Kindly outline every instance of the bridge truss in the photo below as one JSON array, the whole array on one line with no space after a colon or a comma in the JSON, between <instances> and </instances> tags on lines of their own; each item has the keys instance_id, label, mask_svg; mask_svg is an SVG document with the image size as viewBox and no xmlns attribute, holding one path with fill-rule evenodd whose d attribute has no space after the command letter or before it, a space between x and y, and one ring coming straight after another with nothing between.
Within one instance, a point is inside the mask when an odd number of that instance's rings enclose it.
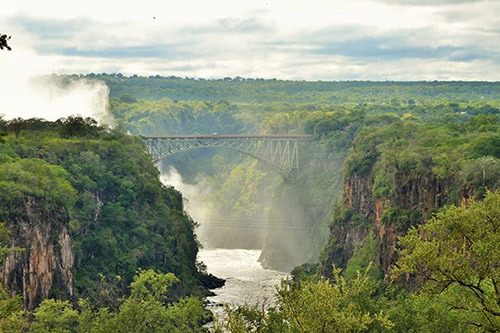
<instances>
[{"instance_id":1,"label":"bridge truss","mask_svg":"<svg viewBox=\"0 0 500 333\"><path fill-rule=\"evenodd\" d=\"M208 147L217 148L225 148L241 152L252 156L276 168L288 179L295 179L299 173L299 144L312 139L312 136L306 135L229 135L216 134L212 135L161 136L146 136L142 138L148 153L152 156L155 163L158 163L163 158L185 150Z\"/></svg>"}]
</instances>

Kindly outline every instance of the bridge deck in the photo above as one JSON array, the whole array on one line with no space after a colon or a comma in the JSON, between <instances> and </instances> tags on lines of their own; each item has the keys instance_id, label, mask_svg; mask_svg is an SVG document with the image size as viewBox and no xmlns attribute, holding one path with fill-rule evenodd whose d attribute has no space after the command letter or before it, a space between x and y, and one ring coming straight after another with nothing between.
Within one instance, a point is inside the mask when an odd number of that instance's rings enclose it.
<instances>
[{"instance_id":1,"label":"bridge deck","mask_svg":"<svg viewBox=\"0 0 500 333\"><path fill-rule=\"evenodd\" d=\"M155 163L167 156L190 149L203 148L223 148L230 149L242 152L252 156L277 168L287 179L295 179L299 173L299 157L298 146L303 143L312 139L313 135L285 135L281 134L259 135L255 134L251 135L223 134L215 134L181 135L142 136L142 139L148 152L152 156Z\"/></svg>"},{"instance_id":2,"label":"bridge deck","mask_svg":"<svg viewBox=\"0 0 500 333\"><path fill-rule=\"evenodd\" d=\"M246 135L224 134L210 134L208 135L177 135L155 136L142 136L142 138L147 139L214 139L218 138L231 139L246 139L244 138L253 139L274 139L272 138L279 139L309 139L313 138L313 135L287 135L279 134L273 135L275 134L261 135Z\"/></svg>"}]
</instances>

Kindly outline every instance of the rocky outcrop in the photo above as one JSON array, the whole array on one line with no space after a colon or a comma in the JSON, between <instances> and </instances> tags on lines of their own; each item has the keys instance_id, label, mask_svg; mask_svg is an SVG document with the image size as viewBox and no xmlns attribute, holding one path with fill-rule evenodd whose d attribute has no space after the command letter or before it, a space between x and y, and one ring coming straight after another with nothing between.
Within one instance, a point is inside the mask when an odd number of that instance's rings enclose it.
<instances>
[{"instance_id":1,"label":"rocky outcrop","mask_svg":"<svg viewBox=\"0 0 500 333\"><path fill-rule=\"evenodd\" d=\"M353 174L344 180L343 189L343 204L334 209L334 213L333 222L330 227L330 239L325 250L325 255L321 264L321 275L328 277L333 277L333 266L340 268L345 268L349 259L352 257L356 248L368 235L373 215L373 201L371 191L373 184L372 177L362 177L357 174Z\"/></svg>"},{"instance_id":2,"label":"rocky outcrop","mask_svg":"<svg viewBox=\"0 0 500 333\"><path fill-rule=\"evenodd\" d=\"M367 219L371 217L373 213L373 206L374 204L372 196L373 178L372 176L362 177L355 173L344 181L343 190L344 188L344 197L346 206L351 210L357 213L360 219Z\"/></svg>"},{"instance_id":3,"label":"rocky outcrop","mask_svg":"<svg viewBox=\"0 0 500 333\"><path fill-rule=\"evenodd\" d=\"M7 223L8 228L12 231L11 238L11 246L20 248L20 250L12 252L6 257L0 271L0 275L3 286L13 294L20 294L24 296L25 305L27 309L32 309L43 299L49 297L56 297L73 298L73 273L74 257L71 240L68 228L69 216L67 211L63 208L59 208L48 211L42 207L35 199L31 198L27 200L24 206L20 207L16 214L11 214L11 218Z\"/></svg>"},{"instance_id":4,"label":"rocky outcrop","mask_svg":"<svg viewBox=\"0 0 500 333\"><path fill-rule=\"evenodd\" d=\"M379 205L374 207L375 218L374 231L381 245L380 254L380 263L386 278L390 277L391 269L397 258L396 252L397 242L397 238L407 232L409 227L423 223L430 217L432 212L449 202L450 198L450 192L453 186L451 179L447 180L438 179L434 174L430 173L409 174L401 173L396 173L393 178L392 191L392 196Z\"/></svg>"},{"instance_id":5,"label":"rocky outcrop","mask_svg":"<svg viewBox=\"0 0 500 333\"><path fill-rule=\"evenodd\" d=\"M461 201L465 193L457 190L457 185L452 178L446 179L440 179L430 172L414 173L394 173L391 178L391 193L385 197L377 197L373 196L374 172L361 176L354 173L344 179L344 195L343 204L334 215L334 220L331 227L331 240L322 264L322 274L327 276L332 264L338 267L345 268L350 258L368 236L374 237L379 245L378 253L375 254L375 259L387 279L390 275L392 267L397 258L397 240L399 236L405 234L410 226L417 225L428 219L433 211L455 201ZM339 214L340 209L347 211Z\"/></svg>"}]
</instances>

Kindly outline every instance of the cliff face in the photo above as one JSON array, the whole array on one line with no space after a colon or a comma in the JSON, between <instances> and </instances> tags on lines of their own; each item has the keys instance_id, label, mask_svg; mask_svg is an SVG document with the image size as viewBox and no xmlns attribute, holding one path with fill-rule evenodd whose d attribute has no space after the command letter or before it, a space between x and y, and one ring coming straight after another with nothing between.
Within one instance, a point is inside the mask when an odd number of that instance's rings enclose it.
<instances>
[{"instance_id":1,"label":"cliff face","mask_svg":"<svg viewBox=\"0 0 500 333\"><path fill-rule=\"evenodd\" d=\"M397 258L396 249L398 236L405 234L410 226L422 223L429 217L432 211L448 203L453 192L454 185L451 179L445 180L439 179L431 173L396 173L392 175L390 194L383 197L373 195L374 179L374 173L372 172L364 176L353 173L344 180L344 197L343 204L340 210L345 210L343 214L338 212L331 227L331 240L322 264L322 274L328 276L332 264L343 268L347 266L348 261L363 244L366 237L373 237L379 245L378 252L373 254L372 260L379 265L386 279L390 276L392 266ZM461 192L459 200L462 200L463 194Z\"/></svg>"},{"instance_id":2,"label":"cliff face","mask_svg":"<svg viewBox=\"0 0 500 333\"><path fill-rule=\"evenodd\" d=\"M340 266L344 266L354 253L356 245L361 243L368 233L368 229L365 221L369 220L373 213L373 199L371 193L373 182L371 177L365 178L361 177L354 173L350 178L345 181L343 188L344 192L345 204L349 210L350 214L339 223L332 226L332 233L340 236L338 239L342 245L340 253ZM358 223L351 223L352 219L360 222Z\"/></svg>"},{"instance_id":3,"label":"cliff face","mask_svg":"<svg viewBox=\"0 0 500 333\"><path fill-rule=\"evenodd\" d=\"M50 296L69 298L73 297L73 277L72 272L74 261L72 245L68 228L69 216L65 208L60 208L47 212L32 198L27 200L24 206L20 207L16 214L12 214L12 219L7 221L8 227L12 231L11 238L11 246L18 247L23 250L10 253L5 260L0 272L2 283L12 294L20 294L24 296L25 306L29 309L33 309L41 300Z\"/></svg>"}]
</instances>

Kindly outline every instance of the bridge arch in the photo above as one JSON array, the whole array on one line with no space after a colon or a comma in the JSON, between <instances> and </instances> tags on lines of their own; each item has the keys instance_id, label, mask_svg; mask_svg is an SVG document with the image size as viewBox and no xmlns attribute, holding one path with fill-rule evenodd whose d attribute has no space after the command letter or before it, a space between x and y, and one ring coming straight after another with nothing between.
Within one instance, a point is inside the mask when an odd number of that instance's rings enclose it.
<instances>
[{"instance_id":1,"label":"bridge arch","mask_svg":"<svg viewBox=\"0 0 500 333\"><path fill-rule=\"evenodd\" d=\"M143 136L143 142L148 153L152 156L155 163L166 157L186 150L209 147L216 148L225 148L241 152L249 155L279 170L284 177L291 180L296 178L299 173L299 144L312 139L311 135L240 135L215 134L211 135Z\"/></svg>"}]
</instances>

